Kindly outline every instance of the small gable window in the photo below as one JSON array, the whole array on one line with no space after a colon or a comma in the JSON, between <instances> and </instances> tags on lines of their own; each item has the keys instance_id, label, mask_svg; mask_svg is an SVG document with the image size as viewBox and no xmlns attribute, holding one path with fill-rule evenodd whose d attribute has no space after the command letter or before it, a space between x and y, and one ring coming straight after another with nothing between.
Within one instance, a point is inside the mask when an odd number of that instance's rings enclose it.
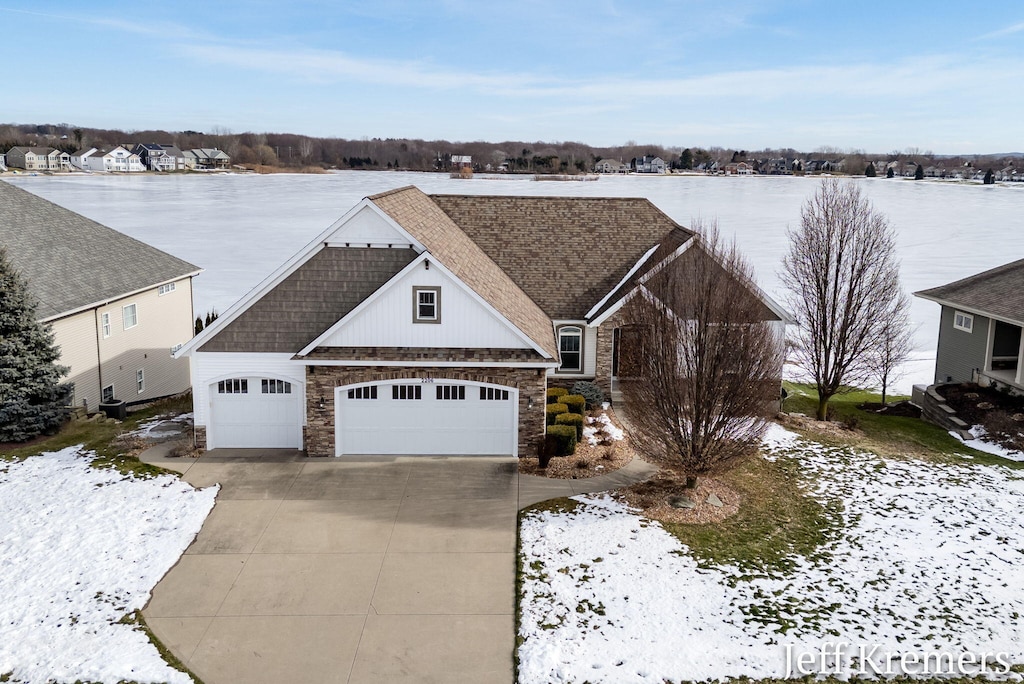
<instances>
[{"instance_id":1,"label":"small gable window","mask_svg":"<svg viewBox=\"0 0 1024 684\"><path fill-rule=\"evenodd\" d=\"M558 329L559 349L561 360L560 372L582 372L582 328L575 326L567 326Z\"/></svg>"},{"instance_id":2,"label":"small gable window","mask_svg":"<svg viewBox=\"0 0 1024 684\"><path fill-rule=\"evenodd\" d=\"M440 287L413 287L413 323L440 323Z\"/></svg>"},{"instance_id":3,"label":"small gable window","mask_svg":"<svg viewBox=\"0 0 1024 684\"><path fill-rule=\"evenodd\" d=\"M973 316L963 312L955 311L953 328L969 333L973 331Z\"/></svg>"}]
</instances>

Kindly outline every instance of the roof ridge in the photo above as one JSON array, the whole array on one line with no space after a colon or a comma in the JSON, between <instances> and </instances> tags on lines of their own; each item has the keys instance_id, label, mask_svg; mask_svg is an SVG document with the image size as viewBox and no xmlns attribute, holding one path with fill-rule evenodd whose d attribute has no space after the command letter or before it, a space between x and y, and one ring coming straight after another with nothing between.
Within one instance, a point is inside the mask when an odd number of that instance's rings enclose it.
<instances>
[{"instance_id":1,"label":"roof ridge","mask_svg":"<svg viewBox=\"0 0 1024 684\"><path fill-rule=\"evenodd\" d=\"M973 274L952 282L918 291L920 293L926 293L937 290L944 290L963 286L969 284L981 282L1009 271L1015 270L1024 266L1024 258L1009 263L1000 265L979 273Z\"/></svg>"},{"instance_id":2,"label":"roof ridge","mask_svg":"<svg viewBox=\"0 0 1024 684\"><path fill-rule=\"evenodd\" d=\"M383 192L368 196L365 199L372 201L392 195L414 189L419 190L415 185L407 185L401 187L389 190Z\"/></svg>"}]
</instances>

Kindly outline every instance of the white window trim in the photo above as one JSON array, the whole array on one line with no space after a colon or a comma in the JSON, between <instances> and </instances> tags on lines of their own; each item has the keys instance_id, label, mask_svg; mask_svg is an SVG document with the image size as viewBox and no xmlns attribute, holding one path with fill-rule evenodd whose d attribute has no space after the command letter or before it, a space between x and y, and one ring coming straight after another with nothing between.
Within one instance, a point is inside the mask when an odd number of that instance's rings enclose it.
<instances>
[{"instance_id":1,"label":"white window trim","mask_svg":"<svg viewBox=\"0 0 1024 684\"><path fill-rule=\"evenodd\" d=\"M974 316L965 312L954 310L953 325L954 329L969 333L973 333L973 328ZM962 323L958 323L958 319L962 319Z\"/></svg>"},{"instance_id":2,"label":"white window trim","mask_svg":"<svg viewBox=\"0 0 1024 684\"><path fill-rule=\"evenodd\" d=\"M138 309L136 303L131 303L133 304L126 305L122 307L122 320L123 328L126 330L136 327L138 324ZM134 323L131 325L126 325L126 319L125 315L128 308L133 308L134 318Z\"/></svg>"},{"instance_id":3,"label":"white window trim","mask_svg":"<svg viewBox=\"0 0 1024 684\"><path fill-rule=\"evenodd\" d=\"M114 401L116 396L113 383L108 386L101 388L101 402L105 402ZM110 388L110 397L108 400L106 397L106 390Z\"/></svg>"},{"instance_id":4,"label":"white window trim","mask_svg":"<svg viewBox=\"0 0 1024 684\"><path fill-rule=\"evenodd\" d=\"M109 311L101 314L101 325L102 337L105 339L110 338L112 330L111 327L110 315Z\"/></svg>"},{"instance_id":5,"label":"white window trim","mask_svg":"<svg viewBox=\"0 0 1024 684\"><path fill-rule=\"evenodd\" d=\"M579 359L578 366L572 369L564 367L564 363L560 365L556 371L557 373L569 375L579 375L584 373L585 365L584 357L585 353L583 325L573 324L568 324L557 327L557 331L556 340L558 345L559 357L561 360L562 350L561 340L564 331L573 330L577 332L573 335L578 337L579 341Z\"/></svg>"},{"instance_id":6,"label":"white window trim","mask_svg":"<svg viewBox=\"0 0 1024 684\"><path fill-rule=\"evenodd\" d=\"M171 283L166 283L158 287L158 296L163 296L176 290L176 282L169 282Z\"/></svg>"}]
</instances>

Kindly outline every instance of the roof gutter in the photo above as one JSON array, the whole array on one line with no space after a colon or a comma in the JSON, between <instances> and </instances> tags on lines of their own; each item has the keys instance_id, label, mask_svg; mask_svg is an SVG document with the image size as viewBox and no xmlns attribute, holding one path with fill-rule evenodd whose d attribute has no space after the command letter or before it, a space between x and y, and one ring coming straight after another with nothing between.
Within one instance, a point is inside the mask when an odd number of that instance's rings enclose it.
<instances>
[{"instance_id":1,"label":"roof gutter","mask_svg":"<svg viewBox=\"0 0 1024 684\"><path fill-rule=\"evenodd\" d=\"M57 314L39 319L43 323L51 322L77 314L86 311L107 305L112 302L127 298L168 283L196 276L204 271L204 269L198 269L198 270L168 279L154 283L145 287L79 307Z\"/></svg>"},{"instance_id":2,"label":"roof gutter","mask_svg":"<svg viewBox=\"0 0 1024 684\"><path fill-rule=\"evenodd\" d=\"M948 300L927 295L920 292L914 292L913 296L940 304L940 305L973 314L982 316L1014 325L1024 328L1024 321L1004 316L999 315L971 306L956 303Z\"/></svg>"}]
</instances>

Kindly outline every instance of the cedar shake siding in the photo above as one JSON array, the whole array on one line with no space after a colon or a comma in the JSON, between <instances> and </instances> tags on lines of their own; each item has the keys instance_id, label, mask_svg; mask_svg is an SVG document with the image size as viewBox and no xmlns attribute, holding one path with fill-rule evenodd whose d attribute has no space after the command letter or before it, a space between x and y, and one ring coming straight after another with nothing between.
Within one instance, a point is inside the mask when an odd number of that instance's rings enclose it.
<instances>
[{"instance_id":1,"label":"cedar shake siding","mask_svg":"<svg viewBox=\"0 0 1024 684\"><path fill-rule=\"evenodd\" d=\"M417 257L414 249L381 249L325 247L273 289L257 301L198 350L204 352L297 352L343 317Z\"/></svg>"},{"instance_id":2,"label":"cedar shake siding","mask_svg":"<svg viewBox=\"0 0 1024 684\"><path fill-rule=\"evenodd\" d=\"M973 370L984 369L990 319L977 314L973 315L972 333L953 328L956 309L943 305L940 320L940 329L936 359L935 383L943 383L951 380L955 382L973 382Z\"/></svg>"},{"instance_id":3,"label":"cedar shake siding","mask_svg":"<svg viewBox=\"0 0 1024 684\"><path fill-rule=\"evenodd\" d=\"M579 320L620 282L645 253L674 231L678 231L672 239L678 246L693 236L644 198L581 198L432 195L431 199L519 285L551 319Z\"/></svg>"}]
</instances>

